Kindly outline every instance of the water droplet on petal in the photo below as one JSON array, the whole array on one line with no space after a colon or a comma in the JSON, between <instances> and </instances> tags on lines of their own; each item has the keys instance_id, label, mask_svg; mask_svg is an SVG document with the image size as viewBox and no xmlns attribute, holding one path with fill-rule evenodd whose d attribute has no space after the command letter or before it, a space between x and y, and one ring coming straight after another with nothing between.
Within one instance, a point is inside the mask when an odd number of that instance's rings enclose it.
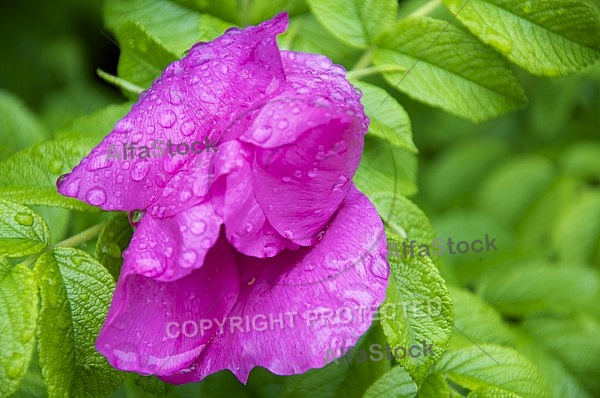
<instances>
[{"instance_id":1,"label":"water droplet on petal","mask_svg":"<svg viewBox=\"0 0 600 398\"><path fill-rule=\"evenodd\" d=\"M57 178L56 183L57 189L60 189L60 187L64 181L70 174L71 173L67 173L62 175Z\"/></svg>"},{"instance_id":2,"label":"water droplet on petal","mask_svg":"<svg viewBox=\"0 0 600 398\"><path fill-rule=\"evenodd\" d=\"M159 119L159 124L163 127L168 128L172 127L175 123L177 119L176 115L175 114L172 110L168 109L166 110L160 114Z\"/></svg>"},{"instance_id":3,"label":"water droplet on petal","mask_svg":"<svg viewBox=\"0 0 600 398\"><path fill-rule=\"evenodd\" d=\"M206 238L205 238L200 242L200 246L205 249L207 249L211 247L211 244L210 239Z\"/></svg>"},{"instance_id":4,"label":"water droplet on petal","mask_svg":"<svg viewBox=\"0 0 600 398\"><path fill-rule=\"evenodd\" d=\"M254 131L252 137L253 135L254 140L261 143L267 141L270 137L272 132L272 128L270 127L262 127L258 128Z\"/></svg>"},{"instance_id":5,"label":"water droplet on petal","mask_svg":"<svg viewBox=\"0 0 600 398\"><path fill-rule=\"evenodd\" d=\"M341 191L344 186L349 180L346 176L342 175L343 176L338 177L338 179L334 185L333 188L334 191Z\"/></svg>"},{"instance_id":6,"label":"water droplet on petal","mask_svg":"<svg viewBox=\"0 0 600 398\"><path fill-rule=\"evenodd\" d=\"M288 230L284 231L283 235L288 239L293 239L294 235L292 231Z\"/></svg>"},{"instance_id":7,"label":"water droplet on petal","mask_svg":"<svg viewBox=\"0 0 600 398\"><path fill-rule=\"evenodd\" d=\"M314 169L312 169L307 172L308 177L313 178L316 176L316 171L318 170Z\"/></svg>"},{"instance_id":8,"label":"water droplet on petal","mask_svg":"<svg viewBox=\"0 0 600 398\"><path fill-rule=\"evenodd\" d=\"M201 221L194 221L190 226L190 230L192 234L196 235L200 235L205 231L206 227L206 226L205 222Z\"/></svg>"},{"instance_id":9,"label":"water droplet on petal","mask_svg":"<svg viewBox=\"0 0 600 398\"><path fill-rule=\"evenodd\" d=\"M282 181L286 182L290 182L292 179L292 178L288 176L284 176L283 178L282 176Z\"/></svg>"},{"instance_id":10,"label":"water droplet on petal","mask_svg":"<svg viewBox=\"0 0 600 398\"><path fill-rule=\"evenodd\" d=\"M283 119L284 120L279 121L277 125L277 126L279 129L283 129L287 128L289 124L287 120Z\"/></svg>"},{"instance_id":11,"label":"water droplet on petal","mask_svg":"<svg viewBox=\"0 0 600 398\"><path fill-rule=\"evenodd\" d=\"M298 178L302 177L302 172L300 170L296 170L294 173L294 175L297 179Z\"/></svg>"},{"instance_id":12,"label":"water droplet on petal","mask_svg":"<svg viewBox=\"0 0 600 398\"><path fill-rule=\"evenodd\" d=\"M86 195L86 200L91 204L96 206L100 206L106 202L106 193L103 188L98 187L96 187L89 190Z\"/></svg>"},{"instance_id":13,"label":"water droplet on petal","mask_svg":"<svg viewBox=\"0 0 600 398\"><path fill-rule=\"evenodd\" d=\"M189 250L191 251L186 251L182 254L181 259L181 265L185 268L189 268L193 266L197 258L197 254L193 251Z\"/></svg>"},{"instance_id":14,"label":"water droplet on petal","mask_svg":"<svg viewBox=\"0 0 600 398\"><path fill-rule=\"evenodd\" d=\"M248 233L252 231L253 227L254 226L250 223L246 223L244 229L246 233Z\"/></svg>"},{"instance_id":15,"label":"water droplet on petal","mask_svg":"<svg viewBox=\"0 0 600 398\"><path fill-rule=\"evenodd\" d=\"M182 135L186 136L190 136L191 135L195 132L196 128L195 124L191 121L185 121L181 126L180 132L181 130Z\"/></svg>"},{"instance_id":16,"label":"water droplet on petal","mask_svg":"<svg viewBox=\"0 0 600 398\"><path fill-rule=\"evenodd\" d=\"M149 170L150 164L151 163L146 160L142 160L135 162L132 169L131 169L130 173L132 180L137 181L141 181L147 174Z\"/></svg>"},{"instance_id":17,"label":"water droplet on petal","mask_svg":"<svg viewBox=\"0 0 600 398\"><path fill-rule=\"evenodd\" d=\"M126 134L130 133L133 130L134 126L133 122L128 119L122 119L116 123L114 130L115 133Z\"/></svg>"}]
</instances>

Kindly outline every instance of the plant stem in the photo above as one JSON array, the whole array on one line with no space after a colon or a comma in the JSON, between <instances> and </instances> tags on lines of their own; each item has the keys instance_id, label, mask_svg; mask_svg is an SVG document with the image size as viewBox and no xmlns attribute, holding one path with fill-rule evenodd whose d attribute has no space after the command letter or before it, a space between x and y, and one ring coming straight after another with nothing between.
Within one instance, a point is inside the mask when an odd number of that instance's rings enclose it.
<instances>
[{"instance_id":1,"label":"plant stem","mask_svg":"<svg viewBox=\"0 0 600 398\"><path fill-rule=\"evenodd\" d=\"M350 72L355 71L353 70L363 69L369 66L370 65L373 52L373 47L370 47L361 57L357 62L351 69Z\"/></svg>"},{"instance_id":2,"label":"plant stem","mask_svg":"<svg viewBox=\"0 0 600 398\"><path fill-rule=\"evenodd\" d=\"M74 247L79 245L93 238L100 233L101 229L106 223L106 221L103 221L77 234L55 244L49 246L43 251L30 256L25 260L22 264L29 267L36 261L38 257L45 253L50 252L57 247Z\"/></svg>"},{"instance_id":3,"label":"plant stem","mask_svg":"<svg viewBox=\"0 0 600 398\"><path fill-rule=\"evenodd\" d=\"M429 14L439 6L441 5L441 0L431 0L410 14L410 16L425 16Z\"/></svg>"},{"instance_id":4,"label":"plant stem","mask_svg":"<svg viewBox=\"0 0 600 398\"><path fill-rule=\"evenodd\" d=\"M353 69L347 73L347 79L358 79L365 76L381 73L390 72L406 72L407 68L397 65L393 65L382 65L360 69Z\"/></svg>"}]
</instances>

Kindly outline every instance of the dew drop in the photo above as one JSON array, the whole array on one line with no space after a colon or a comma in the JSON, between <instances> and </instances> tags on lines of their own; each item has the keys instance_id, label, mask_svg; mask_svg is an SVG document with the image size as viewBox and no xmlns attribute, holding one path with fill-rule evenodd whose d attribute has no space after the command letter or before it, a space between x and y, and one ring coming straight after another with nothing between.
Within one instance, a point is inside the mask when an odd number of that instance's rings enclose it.
<instances>
[{"instance_id":1,"label":"dew drop","mask_svg":"<svg viewBox=\"0 0 600 398\"><path fill-rule=\"evenodd\" d=\"M282 181L286 182L290 182L292 179L292 178L288 176L284 176L283 178L282 176Z\"/></svg>"},{"instance_id":2,"label":"dew drop","mask_svg":"<svg viewBox=\"0 0 600 398\"><path fill-rule=\"evenodd\" d=\"M66 185L64 192L67 196L75 197L77 196L79 192L80 184L81 179L77 178L75 179L74 179Z\"/></svg>"},{"instance_id":3,"label":"dew drop","mask_svg":"<svg viewBox=\"0 0 600 398\"><path fill-rule=\"evenodd\" d=\"M197 254L193 251L189 250L191 251L186 251L182 254L181 259L181 265L185 268L189 268L193 266L197 258Z\"/></svg>"},{"instance_id":4,"label":"dew drop","mask_svg":"<svg viewBox=\"0 0 600 398\"><path fill-rule=\"evenodd\" d=\"M210 239L206 238L205 238L200 242L200 246L205 249L207 249L211 247L211 243Z\"/></svg>"},{"instance_id":5,"label":"dew drop","mask_svg":"<svg viewBox=\"0 0 600 398\"><path fill-rule=\"evenodd\" d=\"M91 204L96 206L100 206L106 202L106 193L103 188L98 187L96 187L89 190L86 195L86 200Z\"/></svg>"},{"instance_id":6,"label":"dew drop","mask_svg":"<svg viewBox=\"0 0 600 398\"><path fill-rule=\"evenodd\" d=\"M300 170L296 170L294 173L294 175L297 179L298 178L302 177L302 172Z\"/></svg>"},{"instance_id":7,"label":"dew drop","mask_svg":"<svg viewBox=\"0 0 600 398\"><path fill-rule=\"evenodd\" d=\"M308 177L313 178L316 176L316 169L312 169L307 172Z\"/></svg>"},{"instance_id":8,"label":"dew drop","mask_svg":"<svg viewBox=\"0 0 600 398\"><path fill-rule=\"evenodd\" d=\"M341 191L344 186L349 180L346 176L342 175L343 176L338 177L338 179L334 185L333 188L334 191Z\"/></svg>"},{"instance_id":9,"label":"dew drop","mask_svg":"<svg viewBox=\"0 0 600 398\"><path fill-rule=\"evenodd\" d=\"M195 124L191 121L185 121L181 126L180 130L183 136L189 136L191 135L195 132L196 128Z\"/></svg>"},{"instance_id":10,"label":"dew drop","mask_svg":"<svg viewBox=\"0 0 600 398\"><path fill-rule=\"evenodd\" d=\"M133 130L134 126L133 122L132 122L128 119L121 119L120 121L116 123L114 130L115 133L123 134L127 134L131 132Z\"/></svg>"},{"instance_id":11,"label":"dew drop","mask_svg":"<svg viewBox=\"0 0 600 398\"><path fill-rule=\"evenodd\" d=\"M258 142L262 143L266 141L270 138L272 132L272 128L270 127L261 127L256 129L253 133L253 138Z\"/></svg>"},{"instance_id":12,"label":"dew drop","mask_svg":"<svg viewBox=\"0 0 600 398\"><path fill-rule=\"evenodd\" d=\"M130 173L132 180L137 181L141 181L147 174L149 170L150 163L145 160L141 160L143 161L138 161L134 163L133 167L130 172Z\"/></svg>"},{"instance_id":13,"label":"dew drop","mask_svg":"<svg viewBox=\"0 0 600 398\"><path fill-rule=\"evenodd\" d=\"M279 121L277 125L277 126L279 129L283 129L287 128L289 124L287 120L283 119L284 120Z\"/></svg>"},{"instance_id":14,"label":"dew drop","mask_svg":"<svg viewBox=\"0 0 600 398\"><path fill-rule=\"evenodd\" d=\"M200 235L205 231L206 227L206 226L205 222L201 221L194 221L190 226L189 228L191 233L195 235Z\"/></svg>"},{"instance_id":15,"label":"dew drop","mask_svg":"<svg viewBox=\"0 0 600 398\"><path fill-rule=\"evenodd\" d=\"M253 229L253 225L249 222L245 224L245 228L244 229L246 233L250 233L252 230Z\"/></svg>"},{"instance_id":16,"label":"dew drop","mask_svg":"<svg viewBox=\"0 0 600 398\"><path fill-rule=\"evenodd\" d=\"M64 181L70 174L71 173L66 173L68 174L64 174L58 177L56 181L56 185L57 189L61 189L60 188Z\"/></svg>"},{"instance_id":17,"label":"dew drop","mask_svg":"<svg viewBox=\"0 0 600 398\"><path fill-rule=\"evenodd\" d=\"M168 109L159 115L159 124L163 127L168 128L172 127L175 123L177 119L177 118L175 114L172 110Z\"/></svg>"},{"instance_id":18,"label":"dew drop","mask_svg":"<svg viewBox=\"0 0 600 398\"><path fill-rule=\"evenodd\" d=\"M293 239L294 235L292 231L291 230L288 230L284 231L283 235L288 239Z\"/></svg>"}]
</instances>

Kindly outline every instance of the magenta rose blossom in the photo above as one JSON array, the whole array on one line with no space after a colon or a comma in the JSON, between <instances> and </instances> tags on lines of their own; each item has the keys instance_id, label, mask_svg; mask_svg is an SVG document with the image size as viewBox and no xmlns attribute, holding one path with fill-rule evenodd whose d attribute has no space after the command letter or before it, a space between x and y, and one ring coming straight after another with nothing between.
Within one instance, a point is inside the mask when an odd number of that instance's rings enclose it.
<instances>
[{"instance_id":1,"label":"magenta rose blossom","mask_svg":"<svg viewBox=\"0 0 600 398\"><path fill-rule=\"evenodd\" d=\"M107 137L69 174L60 179L59 192L107 210L140 211L140 219L127 250L110 309L95 346L116 369L155 375L171 383L196 382L217 371L229 369L245 384L253 367L262 366L279 375L290 375L326 365L343 347L350 348L369 327L375 311L384 299L388 275L384 227L373 205L352 183L363 149L368 120L360 103L360 95L345 78L345 71L324 56L278 50L275 36L286 30L287 14L282 14L253 28L231 29L212 42L195 44L184 58L169 65ZM166 149L167 143L215 142L215 151L182 154ZM123 149L132 147L126 160Z\"/></svg>"}]
</instances>

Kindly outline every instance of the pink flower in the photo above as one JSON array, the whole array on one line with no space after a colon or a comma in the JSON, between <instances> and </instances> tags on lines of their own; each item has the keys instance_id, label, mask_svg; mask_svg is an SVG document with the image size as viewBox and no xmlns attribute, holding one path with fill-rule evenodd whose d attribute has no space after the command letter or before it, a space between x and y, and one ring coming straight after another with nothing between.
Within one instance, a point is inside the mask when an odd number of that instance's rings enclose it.
<instances>
[{"instance_id":1,"label":"pink flower","mask_svg":"<svg viewBox=\"0 0 600 398\"><path fill-rule=\"evenodd\" d=\"M229 369L245 384L252 367L262 366L277 374L289 375L324 366L327 351L339 354L339 347L351 347L370 325L374 311L384 299L388 273L385 236L381 220L371 202L350 181L358 167L368 123L358 93L345 78L345 71L324 56L278 50L275 37L287 27L286 13L255 27L232 29L210 43L197 43L182 60L172 63L109 134L59 185L59 192L108 210L141 211L141 220L123 257L124 261L107 319L95 345L117 369L157 375L173 384L197 381L218 370ZM217 142L216 151L193 155L170 155L119 160L107 155L109 150L134 141L138 148L157 142Z\"/></svg>"}]
</instances>

